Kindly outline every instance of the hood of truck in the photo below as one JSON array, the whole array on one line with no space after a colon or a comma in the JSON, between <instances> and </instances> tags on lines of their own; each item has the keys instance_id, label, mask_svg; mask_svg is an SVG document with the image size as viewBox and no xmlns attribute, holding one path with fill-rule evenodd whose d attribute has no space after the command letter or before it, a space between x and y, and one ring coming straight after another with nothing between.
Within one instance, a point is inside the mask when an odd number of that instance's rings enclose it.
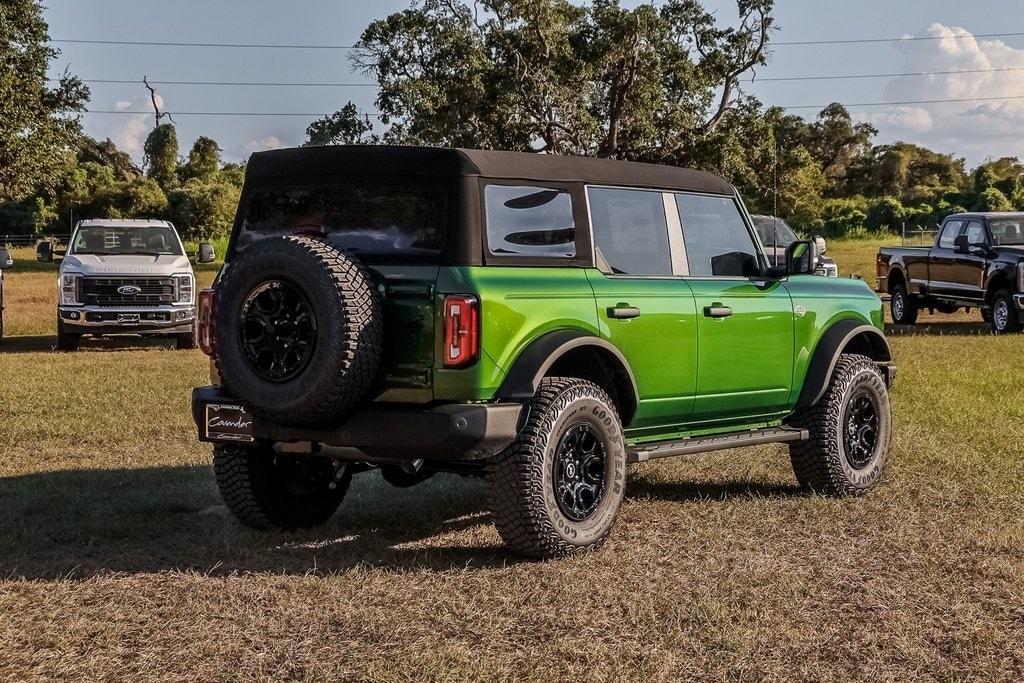
<instances>
[{"instance_id":1,"label":"hood of truck","mask_svg":"<svg viewBox=\"0 0 1024 683\"><path fill-rule=\"evenodd\" d=\"M61 263L61 272L74 272L89 276L104 276L117 275L162 277L180 273L192 273L192 266L186 256L164 255L157 256L149 255L97 255L84 254L66 256Z\"/></svg>"}]
</instances>

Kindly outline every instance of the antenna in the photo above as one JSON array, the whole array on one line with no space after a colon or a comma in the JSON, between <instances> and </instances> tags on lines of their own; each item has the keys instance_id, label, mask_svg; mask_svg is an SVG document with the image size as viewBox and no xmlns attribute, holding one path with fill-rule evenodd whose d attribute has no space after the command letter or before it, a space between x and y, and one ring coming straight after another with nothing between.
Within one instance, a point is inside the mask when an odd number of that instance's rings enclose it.
<instances>
[{"instance_id":1,"label":"antenna","mask_svg":"<svg viewBox=\"0 0 1024 683\"><path fill-rule=\"evenodd\" d=\"M774 264L777 268L779 259L778 250L778 143L774 124L772 128L773 140L773 209L772 213L773 221L773 254Z\"/></svg>"}]
</instances>

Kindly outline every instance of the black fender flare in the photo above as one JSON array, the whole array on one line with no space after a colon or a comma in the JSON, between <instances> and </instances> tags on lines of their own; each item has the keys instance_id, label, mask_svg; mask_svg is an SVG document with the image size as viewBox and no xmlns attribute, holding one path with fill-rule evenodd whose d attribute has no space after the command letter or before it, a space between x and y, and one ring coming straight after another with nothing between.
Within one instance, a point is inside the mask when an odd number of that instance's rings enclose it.
<instances>
[{"instance_id":1,"label":"black fender flare","mask_svg":"<svg viewBox=\"0 0 1024 683\"><path fill-rule=\"evenodd\" d=\"M525 400L533 397L539 388L541 381L553 365L563 356L576 349L590 347L600 352L611 365L619 394L623 423L628 424L635 412L639 397L635 376L624 354L611 343L582 330L560 330L545 334L531 342L519 355L511 366L496 394L497 398L505 400Z\"/></svg>"},{"instance_id":2,"label":"black fender flare","mask_svg":"<svg viewBox=\"0 0 1024 683\"><path fill-rule=\"evenodd\" d=\"M887 384L891 384L894 376L894 368L891 363L892 358L890 346L883 333L873 326L847 319L839 321L831 326L822 336L812 356L800 395L796 407L805 407L814 405L822 398L840 356L852 343L856 343L859 349L882 366Z\"/></svg>"}]
</instances>

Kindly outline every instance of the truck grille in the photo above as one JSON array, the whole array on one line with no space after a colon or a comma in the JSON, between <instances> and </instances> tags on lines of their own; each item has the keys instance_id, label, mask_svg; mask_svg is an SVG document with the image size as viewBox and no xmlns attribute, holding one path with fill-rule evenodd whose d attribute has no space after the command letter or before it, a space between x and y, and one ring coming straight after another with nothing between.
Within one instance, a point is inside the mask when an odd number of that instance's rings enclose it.
<instances>
[{"instance_id":1,"label":"truck grille","mask_svg":"<svg viewBox=\"0 0 1024 683\"><path fill-rule=\"evenodd\" d=\"M81 302L86 305L105 306L154 306L173 303L175 298L175 283L173 278L116 278L86 277L81 280ZM137 288L138 292L130 291L118 291L124 288Z\"/></svg>"}]
</instances>

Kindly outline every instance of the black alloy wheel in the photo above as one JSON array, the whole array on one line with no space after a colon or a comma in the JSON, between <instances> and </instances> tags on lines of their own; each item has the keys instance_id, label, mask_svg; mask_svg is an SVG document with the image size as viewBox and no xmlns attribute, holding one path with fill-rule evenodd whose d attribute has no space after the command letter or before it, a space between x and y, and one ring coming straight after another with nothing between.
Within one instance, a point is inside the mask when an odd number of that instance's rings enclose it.
<instances>
[{"instance_id":1,"label":"black alloy wheel","mask_svg":"<svg viewBox=\"0 0 1024 683\"><path fill-rule=\"evenodd\" d=\"M873 394L865 389L860 389L849 400L845 413L843 425L843 444L847 461L853 469L864 469L873 459L878 441L879 425L878 408Z\"/></svg>"},{"instance_id":2,"label":"black alloy wheel","mask_svg":"<svg viewBox=\"0 0 1024 683\"><path fill-rule=\"evenodd\" d=\"M603 441L593 428L586 424L576 424L566 431L559 443L553 463L553 481L557 503L561 512L574 521L581 521L590 517L599 506L605 490L605 465L606 453Z\"/></svg>"},{"instance_id":3,"label":"black alloy wheel","mask_svg":"<svg viewBox=\"0 0 1024 683\"><path fill-rule=\"evenodd\" d=\"M309 300L301 290L285 280L275 279L258 284L248 295L242 304L240 334L245 356L252 370L262 379L272 382L285 382L295 377L305 369L315 350L317 321Z\"/></svg>"}]
</instances>

